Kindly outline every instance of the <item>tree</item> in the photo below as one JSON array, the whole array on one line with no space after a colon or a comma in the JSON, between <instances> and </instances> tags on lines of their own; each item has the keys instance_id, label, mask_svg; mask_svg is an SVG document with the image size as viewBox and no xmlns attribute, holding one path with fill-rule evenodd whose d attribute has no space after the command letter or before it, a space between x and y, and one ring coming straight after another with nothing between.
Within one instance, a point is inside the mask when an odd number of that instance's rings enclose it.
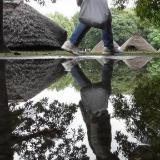
<instances>
[{"instance_id":1,"label":"tree","mask_svg":"<svg viewBox=\"0 0 160 160\"><path fill-rule=\"evenodd\" d=\"M149 28L150 32L147 37L149 42L158 50L160 49L160 42L159 44L160 40L160 29L158 29L153 26Z\"/></svg>"},{"instance_id":2,"label":"tree","mask_svg":"<svg viewBox=\"0 0 160 160\"><path fill-rule=\"evenodd\" d=\"M67 31L68 37L70 37L73 31L74 27L74 25L72 21L71 21L66 17L61 14L56 12L55 14L49 14L48 17L63 28Z\"/></svg>"},{"instance_id":3,"label":"tree","mask_svg":"<svg viewBox=\"0 0 160 160\"><path fill-rule=\"evenodd\" d=\"M6 62L2 60L0 62L0 159L4 159L11 160L13 159L13 151L11 147L11 136L10 136L12 132L13 127L12 126L11 121L12 123L11 116L11 115L9 111L8 100L7 94L6 81L5 70Z\"/></svg>"},{"instance_id":4,"label":"tree","mask_svg":"<svg viewBox=\"0 0 160 160\"><path fill-rule=\"evenodd\" d=\"M16 108L24 111L19 117L20 124L16 126L16 128L12 134L12 138L13 148L17 153L20 156L24 159L52 159L60 159L64 157L64 155L70 157L74 159L80 160L82 157L87 160L87 156L86 155L87 149L85 145L77 146L77 143L83 139L84 135L83 131L80 127L77 132L73 130L73 136L68 137L68 127L72 121L74 116L72 115L77 111L77 107L74 103L69 105L55 101L48 105L48 98L44 98L38 102L34 104L33 102L29 101L23 106L17 108L13 103L10 107L13 112ZM57 143L56 139L59 139L60 142Z\"/></svg>"},{"instance_id":5,"label":"tree","mask_svg":"<svg viewBox=\"0 0 160 160\"><path fill-rule=\"evenodd\" d=\"M135 8L137 14L140 18L144 20L148 20L158 26L160 25L160 11L159 13L160 7L160 2L157 0L136 0L135 2L136 8L136 10ZM124 9L126 6L127 2L129 2L129 0L114 0L114 4L119 8Z\"/></svg>"},{"instance_id":6,"label":"tree","mask_svg":"<svg viewBox=\"0 0 160 160\"><path fill-rule=\"evenodd\" d=\"M159 124L160 118L160 97L159 92L160 88L159 81L160 80L159 76L155 76L151 78L145 78L147 77L142 78L138 85L134 91L133 96L129 99L128 99L124 96L120 95L114 98L113 97L114 112L114 116L118 118L124 119L126 121L127 131L132 134L134 138L135 138L140 142L148 145L149 148L146 148L147 146L143 147L138 147L138 145L129 141L127 136L123 134L120 132L117 133L117 137L116 138L120 146L119 150L121 150L123 154L127 157L130 157L135 152L133 151L139 152L143 150L148 150L150 151L149 155L145 153L140 155L148 158L140 158L145 159L155 160L160 158L159 156L160 146L160 139L159 132L160 128ZM139 148L137 151L137 147Z\"/></svg>"},{"instance_id":7,"label":"tree","mask_svg":"<svg viewBox=\"0 0 160 160\"><path fill-rule=\"evenodd\" d=\"M155 76L159 76L160 72L160 60L158 59L153 59L147 66L147 73L150 78L154 77Z\"/></svg>"},{"instance_id":8,"label":"tree","mask_svg":"<svg viewBox=\"0 0 160 160\"><path fill-rule=\"evenodd\" d=\"M3 0L1 0L0 3L0 52L9 52L9 51L5 44L3 34Z\"/></svg>"},{"instance_id":9,"label":"tree","mask_svg":"<svg viewBox=\"0 0 160 160\"><path fill-rule=\"evenodd\" d=\"M112 9L112 27L113 31L114 39L120 46L130 38L134 33L139 32L138 27L138 25L136 24L140 23L140 22L138 18L135 14L133 10L124 10L124 11L116 9Z\"/></svg>"},{"instance_id":10,"label":"tree","mask_svg":"<svg viewBox=\"0 0 160 160\"><path fill-rule=\"evenodd\" d=\"M0 82L0 103L1 110L0 115L0 159L12 160L14 152L15 152L21 157L26 160L31 159L36 159L34 160L43 159L51 160L56 159L64 159L64 155L72 158L71 159L78 160L82 159L86 160L90 159L86 156L87 149L85 145L76 145L84 139L84 134L83 130L79 127L78 131L72 130L73 135L68 136L68 127L73 120L74 114L77 110L77 106L74 104L69 105L55 101L49 104L48 103L48 99L44 98L38 102L34 103L30 101L27 102L23 105L18 106L16 103L10 103L9 107L7 97L4 73L5 63L1 62L0 65L0 75L1 73ZM59 140L57 143L57 139Z\"/></svg>"}]
</instances>

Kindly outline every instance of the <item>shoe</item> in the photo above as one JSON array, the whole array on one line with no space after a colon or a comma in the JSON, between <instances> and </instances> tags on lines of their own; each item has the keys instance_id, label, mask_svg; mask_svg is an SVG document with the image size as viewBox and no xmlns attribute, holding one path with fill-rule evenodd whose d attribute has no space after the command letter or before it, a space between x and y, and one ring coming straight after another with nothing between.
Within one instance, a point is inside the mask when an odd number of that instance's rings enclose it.
<instances>
[{"instance_id":1,"label":"shoe","mask_svg":"<svg viewBox=\"0 0 160 160\"><path fill-rule=\"evenodd\" d=\"M70 40L66 40L68 41L65 41L61 48L62 49L66 51L70 52L76 55L79 55L80 49L76 46L71 43Z\"/></svg>"},{"instance_id":2,"label":"shoe","mask_svg":"<svg viewBox=\"0 0 160 160\"><path fill-rule=\"evenodd\" d=\"M65 71L70 72L73 67L73 66L77 64L77 61L74 59L70 60L67 61L62 63L63 68L64 66Z\"/></svg>"},{"instance_id":3,"label":"shoe","mask_svg":"<svg viewBox=\"0 0 160 160\"><path fill-rule=\"evenodd\" d=\"M115 47L111 49L107 47L104 47L103 50L103 54L108 55L113 55L122 53L119 48L115 48Z\"/></svg>"}]
</instances>

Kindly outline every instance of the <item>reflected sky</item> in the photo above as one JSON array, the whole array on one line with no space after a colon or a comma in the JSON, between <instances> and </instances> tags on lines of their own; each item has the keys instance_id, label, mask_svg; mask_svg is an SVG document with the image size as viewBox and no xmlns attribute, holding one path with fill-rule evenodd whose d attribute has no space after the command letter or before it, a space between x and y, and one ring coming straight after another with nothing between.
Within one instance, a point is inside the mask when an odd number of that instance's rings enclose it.
<instances>
[{"instance_id":1,"label":"reflected sky","mask_svg":"<svg viewBox=\"0 0 160 160\"><path fill-rule=\"evenodd\" d=\"M78 104L80 100L80 92L76 90L73 86L69 86L63 90L59 91L48 89L46 89L32 99L33 100L36 102L43 98L44 96L44 95L49 98L49 102L52 102L53 100L57 100L63 103L69 103L67 104L73 103ZM129 136L129 138L131 141L139 143L136 139L127 132L125 128L125 123L123 120L119 120L115 118L111 118L112 134L112 140L111 149L112 151L116 151L118 145L114 139L116 132L121 130L121 131ZM75 115L75 117L69 128L77 128L82 125L83 129L84 129L85 133L87 133L86 127L81 114L80 110L78 110L78 111ZM88 149L87 155L91 158L91 160L96 158L90 147L88 143L87 134L86 134L83 142L82 143L86 144ZM110 102L108 106L108 111L112 116L113 112L113 106L111 102ZM120 157L122 160L125 159L121 154ZM126 95L127 98L130 96ZM69 95L71 96L68 96ZM111 98L112 100L112 97Z\"/></svg>"}]
</instances>

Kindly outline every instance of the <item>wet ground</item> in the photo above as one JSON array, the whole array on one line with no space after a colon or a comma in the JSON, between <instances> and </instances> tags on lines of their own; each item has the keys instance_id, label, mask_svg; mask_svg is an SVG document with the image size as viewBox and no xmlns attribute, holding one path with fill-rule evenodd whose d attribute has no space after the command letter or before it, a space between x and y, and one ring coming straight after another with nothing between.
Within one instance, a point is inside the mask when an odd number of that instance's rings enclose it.
<instances>
[{"instance_id":1,"label":"wet ground","mask_svg":"<svg viewBox=\"0 0 160 160\"><path fill-rule=\"evenodd\" d=\"M129 56L83 56L79 57L67 56L61 56L57 57L53 56L39 57L13 57L0 57L0 105L1 109L0 116L0 155L2 159L27 160L94 160L135 160L139 159L146 160L160 160L160 59L156 56ZM69 61L72 60L68 68L64 69L62 63Z\"/></svg>"}]
</instances>

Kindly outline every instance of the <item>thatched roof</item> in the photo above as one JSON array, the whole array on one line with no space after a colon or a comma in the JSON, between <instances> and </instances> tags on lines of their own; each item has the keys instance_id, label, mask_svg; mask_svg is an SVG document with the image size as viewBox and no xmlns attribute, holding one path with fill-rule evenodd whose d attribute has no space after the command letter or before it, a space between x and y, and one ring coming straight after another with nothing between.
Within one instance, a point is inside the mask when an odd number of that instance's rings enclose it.
<instances>
[{"instance_id":1,"label":"thatched roof","mask_svg":"<svg viewBox=\"0 0 160 160\"><path fill-rule=\"evenodd\" d=\"M48 18L44 16L30 6L22 2L18 3L10 3L6 2L8 3L4 3L4 35L5 41L7 45L10 49L17 50L45 50L59 48L63 43L66 39L66 31L53 22Z\"/></svg>"},{"instance_id":2,"label":"thatched roof","mask_svg":"<svg viewBox=\"0 0 160 160\"><path fill-rule=\"evenodd\" d=\"M46 88L57 80L62 76L65 74L64 70L61 64L62 60L56 59L54 60L11 60L7 62L6 67L6 79L8 95L8 99L11 100L16 100L20 101L27 100L33 97L44 89Z\"/></svg>"},{"instance_id":3,"label":"thatched roof","mask_svg":"<svg viewBox=\"0 0 160 160\"><path fill-rule=\"evenodd\" d=\"M136 34L134 35L123 44L120 49L122 50L120 51L145 51L152 52L156 52L156 50L142 37L138 34Z\"/></svg>"},{"instance_id":4,"label":"thatched roof","mask_svg":"<svg viewBox=\"0 0 160 160\"><path fill-rule=\"evenodd\" d=\"M152 58L146 57L138 57L136 58L127 60L123 60L126 65L130 68L136 70L143 68L149 61L151 61Z\"/></svg>"},{"instance_id":5,"label":"thatched roof","mask_svg":"<svg viewBox=\"0 0 160 160\"><path fill-rule=\"evenodd\" d=\"M92 50L91 52L103 52L103 49L104 45L103 41L100 41ZM115 48L119 48L119 45L115 42L114 41L114 46Z\"/></svg>"}]
</instances>

